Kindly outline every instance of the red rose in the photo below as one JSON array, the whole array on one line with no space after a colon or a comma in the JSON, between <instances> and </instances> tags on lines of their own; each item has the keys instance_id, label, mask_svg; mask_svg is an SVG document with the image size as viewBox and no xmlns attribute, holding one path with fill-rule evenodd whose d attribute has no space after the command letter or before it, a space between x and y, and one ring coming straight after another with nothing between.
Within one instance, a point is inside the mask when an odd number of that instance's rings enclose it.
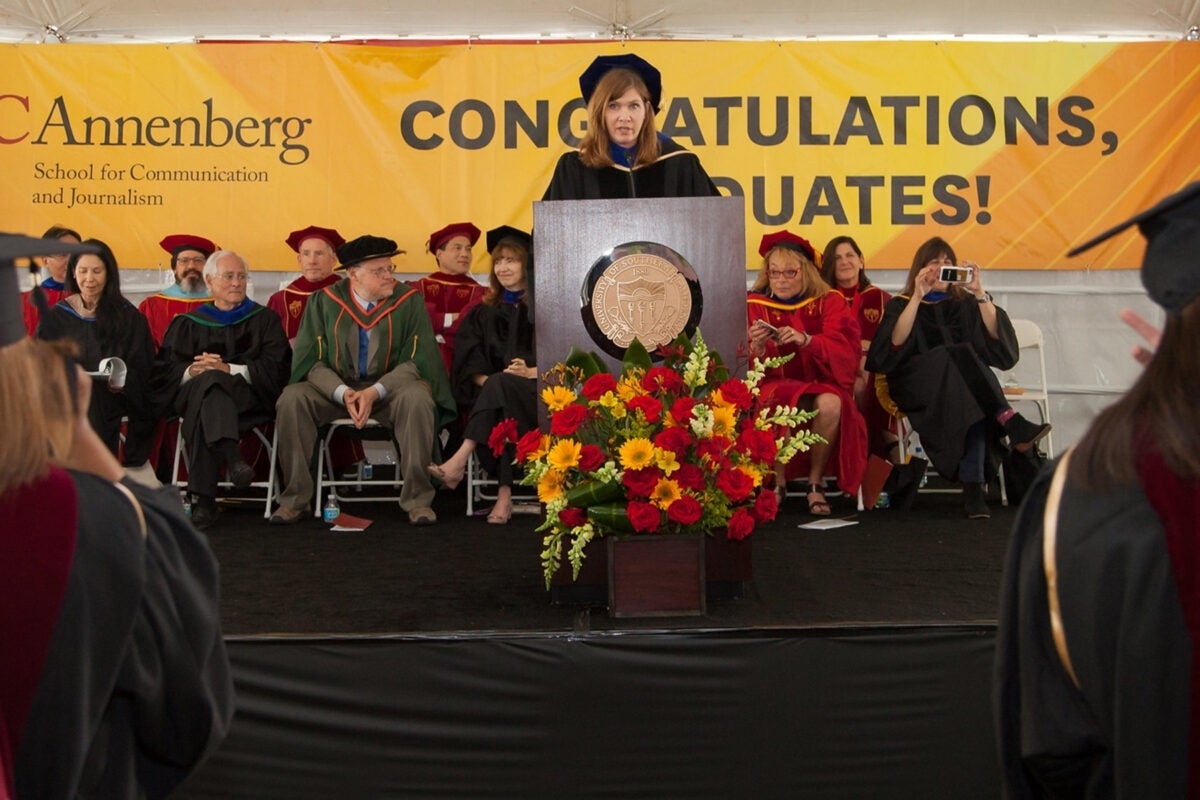
<instances>
[{"instance_id":1,"label":"red rose","mask_svg":"<svg viewBox=\"0 0 1200 800\"><path fill-rule=\"evenodd\" d=\"M489 436L488 445L495 456L500 456L508 444L517 442L517 421L512 418L506 418L495 425Z\"/></svg>"},{"instance_id":2,"label":"red rose","mask_svg":"<svg viewBox=\"0 0 1200 800\"><path fill-rule=\"evenodd\" d=\"M693 417L693 410L696 404L696 399L686 396L676 399L672 404L670 411L670 417L677 425L684 426L689 424Z\"/></svg>"},{"instance_id":3,"label":"red rose","mask_svg":"<svg viewBox=\"0 0 1200 800\"><path fill-rule=\"evenodd\" d=\"M747 537L753 530L755 526L754 518L748 509L744 508L738 508L734 512L727 526L727 538L733 540L741 540Z\"/></svg>"},{"instance_id":4,"label":"red rose","mask_svg":"<svg viewBox=\"0 0 1200 800\"><path fill-rule=\"evenodd\" d=\"M728 462L726 454L730 448L731 444L730 440L725 437L719 436L714 436L709 438L699 440L697 444L697 455L702 458L708 458L714 462L714 464L722 465Z\"/></svg>"},{"instance_id":5,"label":"red rose","mask_svg":"<svg viewBox=\"0 0 1200 800\"><path fill-rule=\"evenodd\" d=\"M641 395L628 400L627 407L630 412L641 411L646 421L650 423L657 423L661 417L662 407L661 402L655 397L648 395Z\"/></svg>"},{"instance_id":6,"label":"red rose","mask_svg":"<svg viewBox=\"0 0 1200 800\"><path fill-rule=\"evenodd\" d=\"M707 483L705 471L695 464L689 462L680 464L679 469L672 473L672 477L681 488L688 489L695 491L703 491L706 487Z\"/></svg>"},{"instance_id":7,"label":"red rose","mask_svg":"<svg viewBox=\"0 0 1200 800\"><path fill-rule=\"evenodd\" d=\"M517 442L516 455L518 462L525 462L530 454L537 451L541 447L542 435L540 430L536 428L523 435Z\"/></svg>"},{"instance_id":8,"label":"red rose","mask_svg":"<svg viewBox=\"0 0 1200 800\"><path fill-rule=\"evenodd\" d=\"M685 494L673 502L667 509L667 517L670 522L685 525L692 525L701 519L703 511L701 504L694 497Z\"/></svg>"},{"instance_id":9,"label":"red rose","mask_svg":"<svg viewBox=\"0 0 1200 800\"><path fill-rule=\"evenodd\" d=\"M686 428L678 427L670 427L656 434L653 440L653 444L660 449L675 453L677 457L682 458L693 441L692 435Z\"/></svg>"},{"instance_id":10,"label":"red rose","mask_svg":"<svg viewBox=\"0 0 1200 800\"><path fill-rule=\"evenodd\" d=\"M721 384L718 388L725 401L732 404L740 411L745 411L751 408L753 401L753 397L743 381L738 379L731 379Z\"/></svg>"},{"instance_id":11,"label":"red rose","mask_svg":"<svg viewBox=\"0 0 1200 800\"><path fill-rule=\"evenodd\" d=\"M755 502L752 513L756 521L760 523L768 522L772 520L777 516L778 510L778 498L774 490L770 489L763 489L758 495Z\"/></svg>"},{"instance_id":12,"label":"red rose","mask_svg":"<svg viewBox=\"0 0 1200 800\"><path fill-rule=\"evenodd\" d=\"M649 503L634 500L629 502L627 508L627 513L632 526L636 532L651 533L657 531L661 520L661 513L657 507Z\"/></svg>"},{"instance_id":13,"label":"red rose","mask_svg":"<svg viewBox=\"0 0 1200 800\"><path fill-rule=\"evenodd\" d=\"M622 482L633 497L649 497L658 482L662 477L661 471L654 466L639 470L626 470L623 475Z\"/></svg>"},{"instance_id":14,"label":"red rose","mask_svg":"<svg viewBox=\"0 0 1200 800\"><path fill-rule=\"evenodd\" d=\"M717 476L716 485L729 499L733 503L738 503L748 498L753 492L753 480L746 473L739 469L724 469Z\"/></svg>"},{"instance_id":15,"label":"red rose","mask_svg":"<svg viewBox=\"0 0 1200 800\"><path fill-rule=\"evenodd\" d=\"M685 390L682 378L677 371L661 366L655 366L650 369L643 378L641 384L643 389L649 392L664 392L674 394L678 394Z\"/></svg>"},{"instance_id":16,"label":"red rose","mask_svg":"<svg viewBox=\"0 0 1200 800\"><path fill-rule=\"evenodd\" d=\"M575 403L567 406L553 414L551 418L551 433L556 436L570 436L574 434L581 424L589 418L589 411L585 405Z\"/></svg>"},{"instance_id":17,"label":"red rose","mask_svg":"<svg viewBox=\"0 0 1200 800\"><path fill-rule=\"evenodd\" d=\"M773 465L777 454L777 449L774 438L768 431L751 428L746 428L739 434L736 446L741 452L745 453L754 461Z\"/></svg>"},{"instance_id":18,"label":"red rose","mask_svg":"<svg viewBox=\"0 0 1200 800\"><path fill-rule=\"evenodd\" d=\"M585 381L581 390L582 395L591 401L596 401L607 392L615 390L617 385L616 379L609 373L597 373L589 378Z\"/></svg>"},{"instance_id":19,"label":"red rose","mask_svg":"<svg viewBox=\"0 0 1200 800\"><path fill-rule=\"evenodd\" d=\"M587 520L585 509L567 506L560 510L559 515L559 520L560 524L568 528L575 528L584 524Z\"/></svg>"},{"instance_id":20,"label":"red rose","mask_svg":"<svg viewBox=\"0 0 1200 800\"><path fill-rule=\"evenodd\" d=\"M605 462L605 457L603 451L595 445L590 444L582 445L579 461L579 469L585 473L594 471L600 468Z\"/></svg>"}]
</instances>

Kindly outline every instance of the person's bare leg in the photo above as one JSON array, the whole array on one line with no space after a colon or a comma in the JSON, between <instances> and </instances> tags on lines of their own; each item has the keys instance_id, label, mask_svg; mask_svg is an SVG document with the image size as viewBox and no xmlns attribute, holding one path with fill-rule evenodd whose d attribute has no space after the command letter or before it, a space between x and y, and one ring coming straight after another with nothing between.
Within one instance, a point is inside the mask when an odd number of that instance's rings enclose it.
<instances>
[{"instance_id":1,"label":"person's bare leg","mask_svg":"<svg viewBox=\"0 0 1200 800\"><path fill-rule=\"evenodd\" d=\"M440 465L430 464L427 469L431 475L439 480L449 489L455 489L465 476L470 456L476 446L476 441L469 439L465 439L457 451L448 459Z\"/></svg>"},{"instance_id":2,"label":"person's bare leg","mask_svg":"<svg viewBox=\"0 0 1200 800\"><path fill-rule=\"evenodd\" d=\"M839 396L831 393L817 395L814 407L819 414L813 421L813 431L821 436L826 443L814 445L810 452L809 490L807 498L810 513L818 515L827 515L831 513L831 508L823 492L825 471L831 456L835 449L840 425L841 401Z\"/></svg>"},{"instance_id":3,"label":"person's bare leg","mask_svg":"<svg viewBox=\"0 0 1200 800\"><path fill-rule=\"evenodd\" d=\"M498 488L496 501L487 518L487 521L492 524L507 524L511 518L513 506L512 501L512 487L505 485Z\"/></svg>"}]
</instances>

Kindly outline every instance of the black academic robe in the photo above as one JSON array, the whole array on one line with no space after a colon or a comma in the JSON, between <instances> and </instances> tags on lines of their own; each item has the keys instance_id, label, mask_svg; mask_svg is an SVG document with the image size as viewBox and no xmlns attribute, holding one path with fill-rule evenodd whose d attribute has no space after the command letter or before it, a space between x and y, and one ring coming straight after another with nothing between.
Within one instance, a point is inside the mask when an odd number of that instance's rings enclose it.
<instances>
[{"instance_id":1,"label":"black academic robe","mask_svg":"<svg viewBox=\"0 0 1200 800\"><path fill-rule=\"evenodd\" d=\"M146 420L157 418L150 394L150 380L155 348L147 319L130 303L122 298L113 326L102 325L94 319L81 317L64 299L40 319L37 332L38 338L49 340L64 338L74 341L80 348L79 362L87 371L96 371L101 360L107 357L119 357L124 361L128 370L125 387L119 392L109 391L106 381L97 381L92 393L88 420L112 453L117 454L120 441L121 418L126 415L132 420ZM144 452L129 462L134 465L140 464L148 454Z\"/></svg>"},{"instance_id":2,"label":"black academic robe","mask_svg":"<svg viewBox=\"0 0 1200 800\"><path fill-rule=\"evenodd\" d=\"M203 309L179 315L170 323L154 365L156 396L164 409L183 416L185 440L191 442L208 380L225 380L227 374L205 373L181 384L183 373L193 362L196 355L204 352L219 354L226 363L247 365L249 373L248 391L239 409L239 427L243 432L256 424L273 418L275 403L289 379L291 368L291 349L278 316L263 306L254 303L243 317L231 324L222 324L204 313Z\"/></svg>"},{"instance_id":3,"label":"black academic robe","mask_svg":"<svg viewBox=\"0 0 1200 800\"><path fill-rule=\"evenodd\" d=\"M892 400L909 419L934 467L946 478L956 481L968 429L979 421L992 418L1009 405L991 366L1005 371L1015 365L1020 354L1016 336L1005 310L996 306L998 338L992 338L986 330L976 299L951 296L935 302L921 302L909 338L897 348L891 344L892 332L910 297L900 294L887 302L882 320L868 350L866 369L885 375ZM995 424L989 434L998 438L1001 429Z\"/></svg>"},{"instance_id":4,"label":"black academic robe","mask_svg":"<svg viewBox=\"0 0 1200 800\"><path fill-rule=\"evenodd\" d=\"M1139 486L1101 492L1086 491L1068 481L1061 498L1053 560L1067 653L1080 685L1077 689L1061 661L1052 636L1043 545L1045 540L1043 518L1052 475L1044 471L1022 504L1010 545L1002 586L993 697L999 754L1007 798L1185 798L1188 791L1191 642L1160 519Z\"/></svg>"},{"instance_id":5,"label":"black academic robe","mask_svg":"<svg viewBox=\"0 0 1200 800\"><path fill-rule=\"evenodd\" d=\"M453 389L459 406L470 410L464 435L480 444L475 454L488 472L499 477L502 483L509 483L512 475L506 460L497 461L487 443L492 428L504 418L517 420L519 434L523 434L537 426L536 379L504 374L504 370L514 358L521 358L530 366L536 365L533 324L526 304L502 304L495 306L481 304L472 308L463 319L457 335L452 373ZM483 386L475 385L475 375L488 375Z\"/></svg>"},{"instance_id":6,"label":"black academic robe","mask_svg":"<svg viewBox=\"0 0 1200 800\"><path fill-rule=\"evenodd\" d=\"M560 157L551 181L542 199L549 200L610 199L642 197L648 198L717 196L719 192L705 171L696 155L670 140L662 140L660 157L653 163L633 170L622 166L598 168L587 167L583 164L577 151L566 153Z\"/></svg>"},{"instance_id":7,"label":"black academic robe","mask_svg":"<svg viewBox=\"0 0 1200 800\"><path fill-rule=\"evenodd\" d=\"M0 511L8 522L0 533L0 585L6 586L6 604L51 609L52 631L48 640L22 625L16 637L5 631L5 662L14 652L29 660L26 645L39 648L41 669L15 744L14 777L15 797L42 800L73 800L78 797L164 798L215 748L228 728L233 712L233 689L218 617L218 568L204 538L191 527L173 487L150 489L127 480L122 484L137 500L137 506L115 485L91 474L55 469L48 478L0 496ZM66 580L55 587L8 579L27 566L35 546L27 540L32 531L63 543L51 552L67 565ZM138 507L147 533L143 537ZM37 586L38 597L26 597Z\"/></svg>"}]
</instances>

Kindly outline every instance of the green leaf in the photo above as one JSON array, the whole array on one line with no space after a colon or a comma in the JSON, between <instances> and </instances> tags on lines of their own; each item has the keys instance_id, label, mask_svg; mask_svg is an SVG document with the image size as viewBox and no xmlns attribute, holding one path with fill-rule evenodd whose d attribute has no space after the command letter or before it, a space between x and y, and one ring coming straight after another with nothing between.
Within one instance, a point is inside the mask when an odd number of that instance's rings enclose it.
<instances>
[{"instance_id":1,"label":"green leaf","mask_svg":"<svg viewBox=\"0 0 1200 800\"><path fill-rule=\"evenodd\" d=\"M635 337L626 349L622 364L623 368L623 372L627 372L635 368L639 368L647 372L653 364L650 355L643 344Z\"/></svg>"},{"instance_id":2,"label":"green leaf","mask_svg":"<svg viewBox=\"0 0 1200 800\"><path fill-rule=\"evenodd\" d=\"M566 494L566 505L585 509L591 506L610 502L622 496L623 488L618 482L587 481L569 489Z\"/></svg>"},{"instance_id":3,"label":"green leaf","mask_svg":"<svg viewBox=\"0 0 1200 800\"><path fill-rule=\"evenodd\" d=\"M593 351L584 351L573 345L564 363L569 367L579 369L582 373L585 380L596 374L609 371L605 362Z\"/></svg>"},{"instance_id":4,"label":"green leaf","mask_svg":"<svg viewBox=\"0 0 1200 800\"><path fill-rule=\"evenodd\" d=\"M631 533L635 531L627 513L627 506L624 502L599 505L594 505L588 508L586 513L589 519L598 531L606 532Z\"/></svg>"}]
</instances>

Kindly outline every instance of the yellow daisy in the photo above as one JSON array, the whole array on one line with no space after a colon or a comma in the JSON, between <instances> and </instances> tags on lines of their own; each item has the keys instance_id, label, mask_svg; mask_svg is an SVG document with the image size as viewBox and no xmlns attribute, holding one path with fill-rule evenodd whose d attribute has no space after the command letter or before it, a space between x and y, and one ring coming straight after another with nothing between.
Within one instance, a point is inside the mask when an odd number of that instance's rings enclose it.
<instances>
[{"instance_id":1,"label":"yellow daisy","mask_svg":"<svg viewBox=\"0 0 1200 800\"><path fill-rule=\"evenodd\" d=\"M578 465L582 447L579 442L569 439L562 439L552 446L547 455L547 464L555 470L563 472Z\"/></svg>"},{"instance_id":2,"label":"yellow daisy","mask_svg":"<svg viewBox=\"0 0 1200 800\"><path fill-rule=\"evenodd\" d=\"M736 426L737 418L735 408L728 406L717 406L712 409L713 424L712 429L712 435L717 436L723 436L731 438L736 436Z\"/></svg>"},{"instance_id":3,"label":"yellow daisy","mask_svg":"<svg viewBox=\"0 0 1200 800\"><path fill-rule=\"evenodd\" d=\"M667 479L659 479L650 496L650 499L653 504L664 510L681 497L681 490L679 486L675 481Z\"/></svg>"},{"instance_id":4,"label":"yellow daisy","mask_svg":"<svg viewBox=\"0 0 1200 800\"><path fill-rule=\"evenodd\" d=\"M749 463L744 463L736 466L737 469L748 475L752 480L755 487L761 486L763 479L763 471L758 468L754 465Z\"/></svg>"},{"instance_id":5,"label":"yellow daisy","mask_svg":"<svg viewBox=\"0 0 1200 800\"><path fill-rule=\"evenodd\" d=\"M621 445L618 452L620 464L624 469L641 469L647 467L654 461L655 449L653 445L647 438L632 438Z\"/></svg>"},{"instance_id":6,"label":"yellow daisy","mask_svg":"<svg viewBox=\"0 0 1200 800\"><path fill-rule=\"evenodd\" d=\"M553 470L546 470L538 480L537 491L539 501L543 503L548 503L559 498L563 493L563 482L564 478L563 474Z\"/></svg>"},{"instance_id":7,"label":"yellow daisy","mask_svg":"<svg viewBox=\"0 0 1200 800\"><path fill-rule=\"evenodd\" d=\"M576 401L576 395L568 389L562 386L555 385L546 387L542 392L542 398L547 407L550 412L556 412Z\"/></svg>"},{"instance_id":8,"label":"yellow daisy","mask_svg":"<svg viewBox=\"0 0 1200 800\"><path fill-rule=\"evenodd\" d=\"M711 403L714 408L732 408L732 403L725 399L720 389L718 389L710 394L710 399Z\"/></svg>"}]
</instances>

